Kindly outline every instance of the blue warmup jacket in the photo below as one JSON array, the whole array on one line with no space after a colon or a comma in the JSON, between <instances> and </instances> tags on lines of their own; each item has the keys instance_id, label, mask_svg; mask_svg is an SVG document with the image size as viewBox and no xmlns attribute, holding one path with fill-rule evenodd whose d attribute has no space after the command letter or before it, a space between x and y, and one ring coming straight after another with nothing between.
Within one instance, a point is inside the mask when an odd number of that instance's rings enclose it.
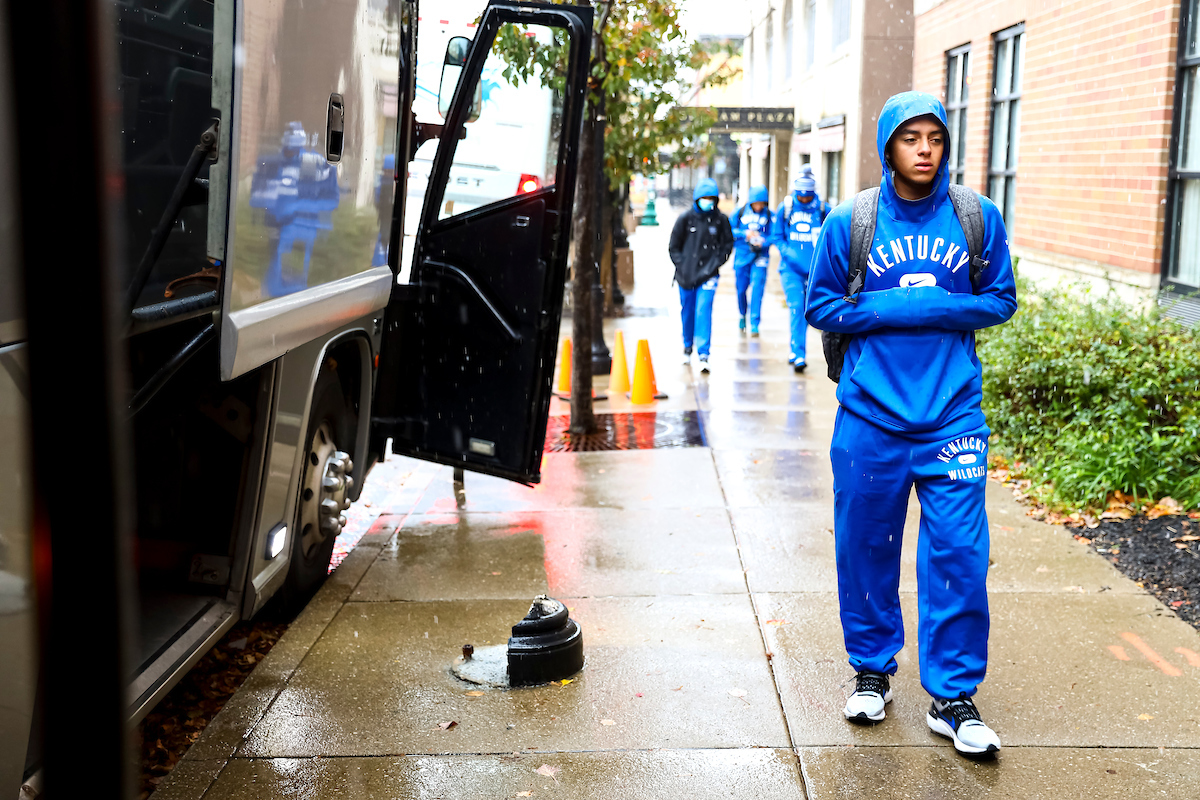
<instances>
[{"instance_id":1,"label":"blue warmup jacket","mask_svg":"<svg viewBox=\"0 0 1200 800\"><path fill-rule=\"evenodd\" d=\"M808 274L823 223L830 213L830 204L821 201L819 195L813 193L811 201L802 204L794 191L781 204L775 215L772 238L781 255L781 266L802 274Z\"/></svg>"},{"instance_id":2,"label":"blue warmup jacket","mask_svg":"<svg viewBox=\"0 0 1200 800\"><path fill-rule=\"evenodd\" d=\"M930 113L946 124L944 107L929 95L909 91L890 99L881 112L877 129L877 146L883 169L876 226L863 289L856 304L845 300L853 202L841 203L827 218L817 245L806 297L806 319L819 330L856 334L850 343L836 395L843 408L866 421L916 441L934 441L945 431L969 431L983 427L981 367L975 352L974 331L1005 322L1016 312L1015 283L1002 215L989 199L981 198L985 235L982 257L991 263L982 276L980 294L974 295L970 281L966 239L947 192L949 147L945 148L932 193L922 200L907 201L897 195L885 156L886 143L902 122Z\"/></svg>"},{"instance_id":3,"label":"blue warmup jacket","mask_svg":"<svg viewBox=\"0 0 1200 800\"><path fill-rule=\"evenodd\" d=\"M767 267L772 234L773 216L768 207L761 212L755 212L747 205L736 208L730 219L734 241L734 268L740 269L762 261L756 266ZM746 239L748 231L759 231L763 237L763 244L757 248L752 247Z\"/></svg>"}]
</instances>

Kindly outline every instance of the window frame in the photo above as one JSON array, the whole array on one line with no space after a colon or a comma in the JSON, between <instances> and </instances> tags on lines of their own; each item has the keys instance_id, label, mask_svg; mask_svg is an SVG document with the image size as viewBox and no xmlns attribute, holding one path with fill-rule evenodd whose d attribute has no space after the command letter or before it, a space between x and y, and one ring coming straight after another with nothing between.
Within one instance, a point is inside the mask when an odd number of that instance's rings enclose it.
<instances>
[{"instance_id":1,"label":"window frame","mask_svg":"<svg viewBox=\"0 0 1200 800\"><path fill-rule=\"evenodd\" d=\"M829 0L828 6L830 17L830 34L831 50L835 51L846 43L850 42L853 16L853 0ZM843 33L845 37L839 40L835 37ZM839 13L844 13L844 19L839 17ZM844 23L844 30L840 27Z\"/></svg>"},{"instance_id":2,"label":"window frame","mask_svg":"<svg viewBox=\"0 0 1200 800\"><path fill-rule=\"evenodd\" d=\"M993 156L997 131L996 127L997 109L1006 105L1008 111L1004 119L1006 125L1011 125L1011 110L1014 103L1019 103L1022 97L1024 70L1020 74L1021 87L1002 95L997 94L998 65L996 56L1001 42L1014 40L1020 37L1021 54L1019 60L1009 53L1012 65L1023 64L1026 46L1025 37L1025 23L1021 22L994 33L991 38L992 46L990 117L987 156L987 177L986 188L988 197L994 201L992 187L995 180L999 179L1005 182L1004 203L998 205L1011 241L1011 233L1015 223L1015 189L1017 178L1017 165L1015 157L1009 165L1015 142L1019 140L1019 128L1015 137L1009 130L1005 169L994 169ZM1011 204L1014 208L1011 218L1008 210Z\"/></svg>"},{"instance_id":3,"label":"window frame","mask_svg":"<svg viewBox=\"0 0 1200 800\"><path fill-rule=\"evenodd\" d=\"M767 65L766 76L766 88L769 92L774 89L774 21L773 14L774 10L772 6L768 11L765 20L765 60Z\"/></svg>"},{"instance_id":4,"label":"window frame","mask_svg":"<svg viewBox=\"0 0 1200 800\"><path fill-rule=\"evenodd\" d=\"M817 0L805 0L804 11L805 46L805 59L804 68L806 72L812 69L816 62L816 31L818 14L817 13ZM811 8L811 18L809 13Z\"/></svg>"},{"instance_id":5,"label":"window frame","mask_svg":"<svg viewBox=\"0 0 1200 800\"><path fill-rule=\"evenodd\" d=\"M785 0L782 12L784 33L784 68L783 73L785 81L790 80L793 75L794 47L795 43L794 34L794 0Z\"/></svg>"},{"instance_id":6,"label":"window frame","mask_svg":"<svg viewBox=\"0 0 1200 800\"><path fill-rule=\"evenodd\" d=\"M1200 94L1194 84L1200 77L1200 46L1194 56L1187 56L1188 36L1193 25L1200 31L1200 0L1181 0L1181 10L1178 31L1171 134L1169 141L1167 182L1165 200L1163 248L1161 258L1160 289L1173 288L1187 295L1200 290L1200 286L1181 282L1170 275L1175 264L1179 237L1176 224L1178 206L1182 199L1182 189L1187 181L1200 180L1200 170L1181 171L1179 167L1184 104L1183 88L1186 73L1191 72L1193 84L1192 89L1193 102L1200 102Z\"/></svg>"},{"instance_id":7,"label":"window frame","mask_svg":"<svg viewBox=\"0 0 1200 800\"><path fill-rule=\"evenodd\" d=\"M964 123L967 119L970 96L969 92L970 84L969 79L971 67L971 42L946 50L945 59L945 93L948 122L955 122L958 118L954 116L956 112L961 113ZM952 143L955 137L959 136L957 153L962 165L950 164L950 181L961 185L965 183L966 163L966 148L965 133L960 137L957 128L966 129L966 124L948 126L948 132ZM955 59L962 57L963 66L958 89L957 101L951 102L951 72Z\"/></svg>"}]
</instances>

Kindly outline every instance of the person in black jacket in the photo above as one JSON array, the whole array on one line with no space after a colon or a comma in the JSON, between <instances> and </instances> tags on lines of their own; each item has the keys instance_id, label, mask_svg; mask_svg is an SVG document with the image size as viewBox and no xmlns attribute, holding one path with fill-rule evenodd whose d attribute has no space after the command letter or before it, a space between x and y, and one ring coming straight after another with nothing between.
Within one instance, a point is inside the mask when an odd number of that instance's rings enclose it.
<instances>
[{"instance_id":1,"label":"person in black jacket","mask_svg":"<svg viewBox=\"0 0 1200 800\"><path fill-rule=\"evenodd\" d=\"M705 177L698 184L693 192L694 205L678 217L671 233L669 248L680 293L685 364L690 364L694 339L703 374L709 372L708 359L711 341L713 299L717 288L719 267L731 256L734 240L729 219L717 209L719 190L714 180Z\"/></svg>"}]
</instances>

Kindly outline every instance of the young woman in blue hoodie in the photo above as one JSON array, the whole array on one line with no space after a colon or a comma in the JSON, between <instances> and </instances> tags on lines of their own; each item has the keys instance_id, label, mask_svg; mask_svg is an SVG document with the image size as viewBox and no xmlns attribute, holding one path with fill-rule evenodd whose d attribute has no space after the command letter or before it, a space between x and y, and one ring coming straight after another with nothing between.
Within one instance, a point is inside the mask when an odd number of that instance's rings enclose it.
<instances>
[{"instance_id":1,"label":"young woman in blue hoodie","mask_svg":"<svg viewBox=\"0 0 1200 800\"><path fill-rule=\"evenodd\" d=\"M738 328L745 332L749 315L751 336L758 336L761 319L761 311L767 277L773 216L768 206L768 190L764 185L751 186L747 203L736 208L730 219L734 241L734 266L740 319Z\"/></svg>"},{"instance_id":2,"label":"young woman in blue hoodie","mask_svg":"<svg viewBox=\"0 0 1200 800\"><path fill-rule=\"evenodd\" d=\"M684 362L690 364L693 342L697 349L702 373L709 373L713 301L717 287L719 269L729 257L733 246L733 236L729 220L717 207L719 188L714 180L706 178L698 182L693 194L693 205L676 219L669 241L669 254L675 267L675 279L679 286L684 357Z\"/></svg>"},{"instance_id":3,"label":"young woman in blue hoodie","mask_svg":"<svg viewBox=\"0 0 1200 800\"><path fill-rule=\"evenodd\" d=\"M818 329L852 335L837 391L839 404L831 450L834 479L835 535L841 621L850 663L856 671L856 687L843 712L852 723L882 721L904 636L898 590L902 535L910 489L915 485L922 511L917 554L920 677L923 688L934 698L926 719L932 731L952 739L959 753L985 756L999 751L1000 743L971 700L986 673L989 618L986 585L989 551L985 496L989 429L982 413L982 369L975 352L975 330L1006 322L1016 311L1015 283L1002 216L991 201L980 197L985 231L981 258L988 262L976 290L971 283L967 241L948 194L949 137L943 105L931 95L909 91L888 99L880 114L876 141L884 172L863 289L854 301L846 296L853 202L843 203L829 215L818 243L806 300L807 321Z\"/></svg>"}]
</instances>

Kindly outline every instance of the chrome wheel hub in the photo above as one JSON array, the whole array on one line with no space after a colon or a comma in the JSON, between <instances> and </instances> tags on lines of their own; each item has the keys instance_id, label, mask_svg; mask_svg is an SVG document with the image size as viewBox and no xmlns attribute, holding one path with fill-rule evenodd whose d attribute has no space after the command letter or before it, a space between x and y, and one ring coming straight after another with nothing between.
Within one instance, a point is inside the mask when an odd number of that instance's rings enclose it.
<instances>
[{"instance_id":1,"label":"chrome wheel hub","mask_svg":"<svg viewBox=\"0 0 1200 800\"><path fill-rule=\"evenodd\" d=\"M330 424L323 421L314 434L312 447L306 458L305 475L301 491L300 542L304 557L310 558L329 540L338 536L346 523L343 513L352 504L349 498L354 482L351 476L353 465L348 453L337 449Z\"/></svg>"}]
</instances>

